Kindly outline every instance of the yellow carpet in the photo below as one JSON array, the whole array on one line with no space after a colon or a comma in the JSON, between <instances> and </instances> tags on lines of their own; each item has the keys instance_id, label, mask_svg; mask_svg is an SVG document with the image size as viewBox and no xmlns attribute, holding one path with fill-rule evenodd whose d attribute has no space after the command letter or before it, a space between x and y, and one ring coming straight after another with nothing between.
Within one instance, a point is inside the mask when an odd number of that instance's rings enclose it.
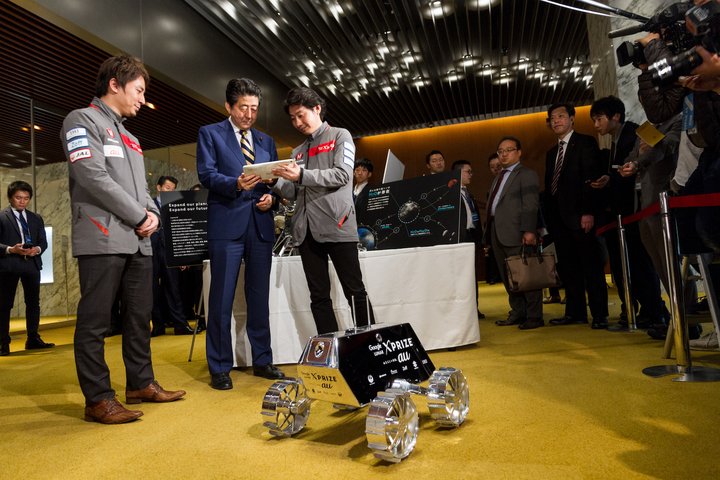
<instances>
[{"instance_id":1,"label":"yellow carpet","mask_svg":"<svg viewBox=\"0 0 720 480\"><path fill-rule=\"evenodd\" d=\"M199 338L193 362L186 362L191 338L169 335L152 339L156 377L165 388L188 390L187 399L171 404L143 404L144 417L130 425L108 426L82 421L83 401L74 370L71 327L43 330L43 339L59 344L54 350L23 352L24 335L13 336L12 355L0 359L0 479L112 479L116 478L335 479L466 479L720 479L718 428L720 424L720 383L677 383L667 378L653 379L642 374L642 368L674 362L661 359L662 344L640 332L635 334L594 331L587 326L550 327L524 332L512 327L496 327L493 321L506 316L507 306L502 286L481 286L480 304L488 319L481 321L481 343L451 351L430 352L435 365L462 368L471 387L471 410L466 422L458 430L438 429L429 417L424 399L414 397L421 413L421 427L415 451L400 464L388 464L375 459L367 448L364 433L366 408L353 412L337 412L328 403L314 402L306 429L293 438L273 439L262 425L261 400L270 382L253 376L247 370L233 371L234 391L212 391L204 357L204 334ZM124 374L120 352L120 336L106 342L113 384L124 401ZM692 352L694 364L720 368L720 352ZM545 310L545 320L562 315L562 305L549 305ZM283 366L286 373L294 375L295 366Z\"/></svg>"}]
</instances>

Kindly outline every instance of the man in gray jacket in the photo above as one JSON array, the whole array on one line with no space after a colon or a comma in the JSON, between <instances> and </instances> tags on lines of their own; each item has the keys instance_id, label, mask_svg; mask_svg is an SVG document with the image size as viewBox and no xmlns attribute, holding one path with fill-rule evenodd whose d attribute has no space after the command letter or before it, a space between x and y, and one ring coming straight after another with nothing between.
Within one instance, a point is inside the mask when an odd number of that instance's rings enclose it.
<instances>
[{"instance_id":1,"label":"man in gray jacket","mask_svg":"<svg viewBox=\"0 0 720 480\"><path fill-rule=\"evenodd\" d=\"M281 177L275 187L276 191L285 198L297 201L293 221L292 234L299 249L311 297L311 309L319 334L337 331L338 327L330 295L330 279L327 258L331 259L348 302L354 305L357 325L374 323L372 309L368 312L367 294L363 282L359 263L357 246L358 240L356 215L352 195L352 182L355 159L355 147L350 134L347 130L333 127L323 121L325 113L325 101L313 90L306 88L296 88L289 92L284 105L293 126L308 139L292 151L292 158L296 161L290 165L274 169L273 173Z\"/></svg>"},{"instance_id":2,"label":"man in gray jacket","mask_svg":"<svg viewBox=\"0 0 720 480\"><path fill-rule=\"evenodd\" d=\"M175 401L185 395L184 391L166 392L154 379L150 348L150 328L152 264L150 236L159 227L159 213L148 192L142 150L136 138L125 129L122 123L126 117L135 117L145 101L144 95L149 76L140 59L128 56L116 56L108 59L101 65L96 82L96 96L89 107L73 111L64 120L61 139L69 165L69 186L72 210L72 249L78 263L81 297L78 307L74 344L76 367L81 388L86 400L85 420L109 424L125 423L139 418L143 412L128 410L118 402L110 381L109 369L104 357L104 339L111 327L111 308L118 291L122 291L122 352L126 370L126 403Z\"/></svg>"},{"instance_id":3,"label":"man in gray jacket","mask_svg":"<svg viewBox=\"0 0 720 480\"><path fill-rule=\"evenodd\" d=\"M518 325L521 330L535 329L544 325L542 309L542 290L537 290L519 293L510 291L505 267L505 259L511 256L520 254L524 246L537 246L537 223L539 203L539 181L536 172L520 163L522 152L520 140L510 135L499 140L497 153L503 169L493 182L491 196L488 201L488 239L496 256L499 272L508 293L511 310L507 319L494 322L500 326Z\"/></svg>"}]
</instances>

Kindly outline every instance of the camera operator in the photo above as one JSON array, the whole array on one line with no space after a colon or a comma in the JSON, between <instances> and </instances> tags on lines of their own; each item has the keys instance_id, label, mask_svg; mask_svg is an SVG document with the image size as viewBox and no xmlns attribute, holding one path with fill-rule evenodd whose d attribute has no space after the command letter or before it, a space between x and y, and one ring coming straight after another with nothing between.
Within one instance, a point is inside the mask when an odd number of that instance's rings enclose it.
<instances>
[{"instance_id":1,"label":"camera operator","mask_svg":"<svg viewBox=\"0 0 720 480\"><path fill-rule=\"evenodd\" d=\"M647 63L638 66L642 71L638 78L638 96L648 119L665 137L652 147L640 139L619 172L622 176L627 177L637 174L639 183L640 207L645 208L658 201L659 192L670 190L670 183L674 175L678 157L678 151L682 127L682 115L683 103L686 92L682 86L674 84L655 86L652 81L652 72L648 70L647 65L663 59L672 57L672 53L658 33L651 33L639 40ZM662 237L660 216L656 214L640 220L640 231L642 242L666 290L669 291L669 280L667 276L663 246L657 239ZM667 328L665 324L658 324L647 332L652 338L664 339ZM697 292L693 289L686 292L686 296L692 303L696 302ZM700 331L691 331L691 337L697 338Z\"/></svg>"},{"instance_id":2,"label":"camera operator","mask_svg":"<svg viewBox=\"0 0 720 480\"><path fill-rule=\"evenodd\" d=\"M689 178L682 193L688 195L720 192L720 139L717 134L720 124L720 60L719 54L710 52L701 45L695 49L702 59L702 63L693 70L690 76L681 79L681 84L695 92L695 114L696 126L705 147L699 159L697 168ZM704 207L695 209L682 209L682 215L678 218L679 226L684 232L696 230L702 245L716 253L720 253L720 226L717 220L720 216L720 207ZM711 332L699 339L690 341L691 348L700 349L718 349L718 332ZM709 267L714 286L716 299L720 293L720 265L712 264ZM710 34L716 45L720 40L717 29L713 29ZM696 1L696 5L708 4L707 0Z\"/></svg>"}]
</instances>

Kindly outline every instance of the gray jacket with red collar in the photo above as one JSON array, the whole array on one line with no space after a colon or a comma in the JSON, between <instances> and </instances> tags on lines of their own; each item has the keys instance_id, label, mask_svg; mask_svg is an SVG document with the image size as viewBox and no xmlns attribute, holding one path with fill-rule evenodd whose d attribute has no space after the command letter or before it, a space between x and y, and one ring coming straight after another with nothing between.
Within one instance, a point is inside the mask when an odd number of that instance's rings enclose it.
<instances>
[{"instance_id":1,"label":"gray jacket with red collar","mask_svg":"<svg viewBox=\"0 0 720 480\"><path fill-rule=\"evenodd\" d=\"M123 119L98 98L94 98L89 107L72 111L65 119L60 136L69 164L69 187L72 211L72 237L73 255L128 254L139 252L145 255L152 255L150 238L139 237L134 230L146 220L146 209L159 217L159 213L148 191L143 153L137 139L123 127Z\"/></svg>"},{"instance_id":2,"label":"gray jacket with red collar","mask_svg":"<svg viewBox=\"0 0 720 480\"><path fill-rule=\"evenodd\" d=\"M296 208L292 223L292 233L297 246L304 241L309 227L314 239L319 242L358 242L356 214L352 196L352 183L355 155L355 147L350 134L347 130L330 126L324 121L320 128L302 144L293 150L292 157L301 167L301 178L295 183L281 178L273 189L285 198L296 201Z\"/></svg>"}]
</instances>

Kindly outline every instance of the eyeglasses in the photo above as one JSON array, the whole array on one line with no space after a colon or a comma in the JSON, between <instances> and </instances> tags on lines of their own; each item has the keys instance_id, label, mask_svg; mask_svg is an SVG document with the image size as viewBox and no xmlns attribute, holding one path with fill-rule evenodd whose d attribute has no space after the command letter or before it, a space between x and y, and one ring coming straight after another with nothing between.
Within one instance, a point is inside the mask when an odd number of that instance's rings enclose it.
<instances>
[{"instance_id":1,"label":"eyeglasses","mask_svg":"<svg viewBox=\"0 0 720 480\"><path fill-rule=\"evenodd\" d=\"M498 149L496 153L499 155L497 156L501 156L504 154L509 154L513 152L519 150L516 148L507 148L505 149Z\"/></svg>"}]
</instances>

